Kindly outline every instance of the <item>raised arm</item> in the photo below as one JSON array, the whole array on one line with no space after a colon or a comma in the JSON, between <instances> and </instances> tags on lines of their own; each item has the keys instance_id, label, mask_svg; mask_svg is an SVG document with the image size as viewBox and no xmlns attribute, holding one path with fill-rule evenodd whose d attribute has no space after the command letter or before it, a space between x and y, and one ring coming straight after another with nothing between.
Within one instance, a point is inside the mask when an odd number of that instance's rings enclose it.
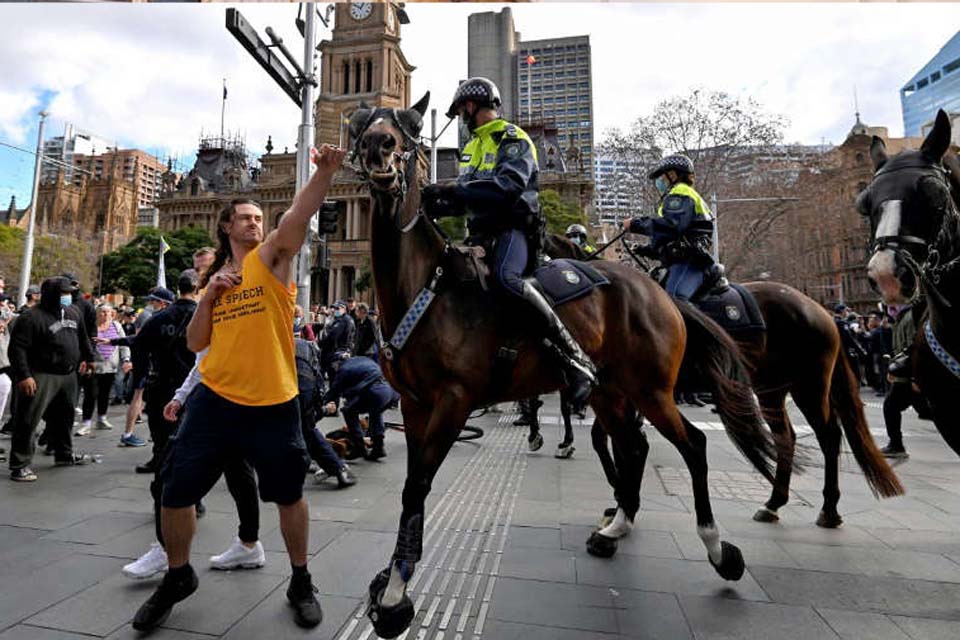
<instances>
[{"instance_id":1,"label":"raised arm","mask_svg":"<svg viewBox=\"0 0 960 640\"><path fill-rule=\"evenodd\" d=\"M260 255L264 262L283 283L289 281L289 263L304 243L311 217L317 213L328 193L335 174L342 164L346 152L330 145L323 145L320 149L312 151L312 159L317 168L307 184L296 194L289 210L284 213L277 228L268 235L260 249Z\"/></svg>"}]
</instances>

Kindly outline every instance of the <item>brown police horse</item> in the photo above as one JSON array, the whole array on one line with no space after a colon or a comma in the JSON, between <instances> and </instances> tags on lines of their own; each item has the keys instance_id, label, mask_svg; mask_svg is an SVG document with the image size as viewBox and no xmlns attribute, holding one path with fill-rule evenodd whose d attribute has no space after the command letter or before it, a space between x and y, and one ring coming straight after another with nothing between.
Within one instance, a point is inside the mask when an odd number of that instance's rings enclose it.
<instances>
[{"instance_id":1,"label":"brown police horse","mask_svg":"<svg viewBox=\"0 0 960 640\"><path fill-rule=\"evenodd\" d=\"M831 316L816 302L789 286L773 282L752 282L744 285L755 297L767 327L766 333L738 339L737 343L748 367L752 384L763 411L763 415L774 434L778 450L776 474L771 497L753 518L764 523L779 520L778 510L788 502L791 473L796 466L795 451L796 436L787 411L786 400L789 393L813 430L823 454L825 472L822 508L815 523L821 527L834 528L843 522L837 508L840 495L838 470L842 427L853 454L874 493L886 497L903 494L902 486L874 442L865 417L859 393L859 383L841 346L839 332ZM629 502L628 515L638 501L621 486L616 464L605 451L606 442L602 435L594 433L593 441L609 480L616 490L618 506L622 508L625 500ZM546 245L547 253L554 257L585 257L574 244L558 236L551 236ZM696 362L703 354L698 333L691 331L688 337L686 362ZM607 526L600 532L611 537L629 532L629 522L619 526ZM692 310L689 304L677 303L684 316ZM591 550L603 550L599 544ZM682 370L681 380L687 378Z\"/></svg>"},{"instance_id":2,"label":"brown police horse","mask_svg":"<svg viewBox=\"0 0 960 640\"><path fill-rule=\"evenodd\" d=\"M392 337L421 290L435 280L436 296L403 346L384 354L384 373L400 394L408 451L408 463L397 542L390 564L371 581L368 614L380 636L393 638L409 626L415 612L405 590L421 557L425 502L433 478L473 408L554 391L565 384L557 366L534 333L526 332L518 320L524 313L519 303L499 298L457 278L452 267L456 258L442 235L420 211L421 161L417 141L429 95L409 110L359 108L351 117L350 130L358 171L369 188L372 200L372 266L385 337ZM673 390L686 346L685 320L659 285L624 265L598 262L597 269L611 281L585 297L561 306L558 311L567 327L598 366L600 383L589 401L617 451L634 447L640 431L627 414L636 406L679 452L690 470L695 498L697 528L714 569L725 579L738 580L744 571L743 557L733 544L721 542L708 499L706 437L680 414L673 401ZM729 435L754 466L770 479L774 447L751 395L746 374L733 343L718 329L705 349L703 372L713 383L720 415ZM498 374L496 353L508 343L519 353L511 372ZM686 321L698 326L712 322L692 312Z\"/></svg>"}]
</instances>

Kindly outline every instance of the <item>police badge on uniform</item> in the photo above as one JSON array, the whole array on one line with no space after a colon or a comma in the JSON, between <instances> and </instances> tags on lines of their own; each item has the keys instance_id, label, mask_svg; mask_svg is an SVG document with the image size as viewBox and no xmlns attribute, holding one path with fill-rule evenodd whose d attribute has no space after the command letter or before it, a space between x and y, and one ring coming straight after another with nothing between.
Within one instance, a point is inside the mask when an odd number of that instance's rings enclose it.
<instances>
[{"instance_id":1,"label":"police badge on uniform","mask_svg":"<svg viewBox=\"0 0 960 640\"><path fill-rule=\"evenodd\" d=\"M564 278L569 284L574 285L579 284L581 280L580 276L575 271L569 270L562 270L561 272Z\"/></svg>"},{"instance_id":2,"label":"police badge on uniform","mask_svg":"<svg viewBox=\"0 0 960 640\"><path fill-rule=\"evenodd\" d=\"M505 155L509 158L514 159L520 156L521 152L521 147L519 143L511 143L504 146L504 151Z\"/></svg>"},{"instance_id":3,"label":"police badge on uniform","mask_svg":"<svg viewBox=\"0 0 960 640\"><path fill-rule=\"evenodd\" d=\"M741 315L740 311L738 307L734 305L726 305L725 308L725 313L728 319L732 321L737 321L740 319Z\"/></svg>"}]
</instances>

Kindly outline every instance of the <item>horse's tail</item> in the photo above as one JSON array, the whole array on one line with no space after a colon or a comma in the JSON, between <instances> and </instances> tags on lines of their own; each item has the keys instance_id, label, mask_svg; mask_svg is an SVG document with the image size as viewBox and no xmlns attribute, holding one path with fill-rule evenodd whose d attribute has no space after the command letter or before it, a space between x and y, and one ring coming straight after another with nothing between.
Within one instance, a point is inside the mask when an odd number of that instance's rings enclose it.
<instances>
[{"instance_id":1,"label":"horse's tail","mask_svg":"<svg viewBox=\"0 0 960 640\"><path fill-rule=\"evenodd\" d=\"M875 496L891 497L904 494L904 489L898 478L877 447L870 432L859 393L859 383L845 352L841 346L833 371L830 392L830 399L832 408L839 420L854 457L864 474L867 482Z\"/></svg>"},{"instance_id":2,"label":"horse's tail","mask_svg":"<svg viewBox=\"0 0 960 640\"><path fill-rule=\"evenodd\" d=\"M732 442L764 477L773 483L774 479L773 471L777 456L772 435L765 425L753 393L748 373L737 345L721 327L704 314L688 303L677 302L687 330L687 346L681 370L681 377L685 383L696 385L704 384L713 392L719 416Z\"/></svg>"}]
</instances>

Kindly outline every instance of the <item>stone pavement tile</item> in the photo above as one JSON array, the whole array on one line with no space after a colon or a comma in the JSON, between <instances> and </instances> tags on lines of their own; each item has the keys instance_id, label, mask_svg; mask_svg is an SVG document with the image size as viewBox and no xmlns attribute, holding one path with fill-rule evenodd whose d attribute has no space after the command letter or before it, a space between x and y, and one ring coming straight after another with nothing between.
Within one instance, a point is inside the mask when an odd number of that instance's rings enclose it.
<instances>
[{"instance_id":1,"label":"stone pavement tile","mask_svg":"<svg viewBox=\"0 0 960 640\"><path fill-rule=\"evenodd\" d=\"M332 640L348 620L360 603L361 599L332 596L319 596L323 617L321 625L314 629L302 629L293 622L293 612L286 599L287 582L281 585L244 617L222 637L226 640L249 640L258 639L283 640L302 638L309 638L313 640Z\"/></svg>"},{"instance_id":2,"label":"stone pavement tile","mask_svg":"<svg viewBox=\"0 0 960 640\"><path fill-rule=\"evenodd\" d=\"M824 608L817 608L818 613L843 640L910 640L909 636L888 617L882 614L864 613Z\"/></svg>"},{"instance_id":3,"label":"stone pavement tile","mask_svg":"<svg viewBox=\"0 0 960 640\"><path fill-rule=\"evenodd\" d=\"M781 521L777 523L758 523L749 518L741 519L728 518L719 523L722 531L726 531L729 537L734 539L747 538L758 538L782 542L785 548L795 542L823 545L876 547L882 544L878 536L873 535L873 530L849 525L845 525L837 529L825 529L818 527L811 521Z\"/></svg>"},{"instance_id":4,"label":"stone pavement tile","mask_svg":"<svg viewBox=\"0 0 960 640\"><path fill-rule=\"evenodd\" d=\"M739 640L801 640L836 639L836 634L812 608L753 602L681 595L679 599L684 613L698 640L724 639L735 638Z\"/></svg>"},{"instance_id":5,"label":"stone pavement tile","mask_svg":"<svg viewBox=\"0 0 960 640\"><path fill-rule=\"evenodd\" d=\"M788 569L784 568L753 567L749 570L774 602L859 611L868 611L890 614L960 620L960 585L950 583Z\"/></svg>"},{"instance_id":6,"label":"stone pavement tile","mask_svg":"<svg viewBox=\"0 0 960 640\"><path fill-rule=\"evenodd\" d=\"M388 565L396 540L395 534L352 530L346 530L342 535L321 550L309 563L309 569L321 594L337 595L351 597L363 597L367 594L369 583L378 572ZM424 549L425 556L430 550Z\"/></svg>"},{"instance_id":7,"label":"stone pavement tile","mask_svg":"<svg viewBox=\"0 0 960 640\"><path fill-rule=\"evenodd\" d=\"M91 501L74 501L64 500L61 496L47 492L38 492L32 495L27 491L40 483L14 483L4 479L5 485L17 485L11 489L3 490L3 508L0 512L0 524L53 531L64 528L89 518L94 515L111 509L116 501L102 500L103 503L108 503L110 508L97 509Z\"/></svg>"},{"instance_id":8,"label":"stone pavement tile","mask_svg":"<svg viewBox=\"0 0 960 640\"><path fill-rule=\"evenodd\" d=\"M619 633L623 636L639 640L682 640L693 637L675 594L669 594L622 589L610 589L614 604Z\"/></svg>"},{"instance_id":9,"label":"stone pavement tile","mask_svg":"<svg viewBox=\"0 0 960 640\"><path fill-rule=\"evenodd\" d=\"M934 531L916 531L905 529L893 529L880 528L871 530L872 534L886 545L895 549L921 551L925 552L950 554L960 556L960 535L952 532Z\"/></svg>"},{"instance_id":10,"label":"stone pavement tile","mask_svg":"<svg viewBox=\"0 0 960 640\"><path fill-rule=\"evenodd\" d=\"M312 520L309 524L309 532L307 552L309 556L313 556L322 550L346 531L348 527L341 523L331 523ZM261 533L261 541L265 550L277 552L286 554L286 547L279 526L265 533ZM224 545L229 542L224 540ZM230 541L234 539L231 536Z\"/></svg>"},{"instance_id":11,"label":"stone pavement tile","mask_svg":"<svg viewBox=\"0 0 960 640\"><path fill-rule=\"evenodd\" d=\"M214 635L222 635L284 581L284 577L256 571L238 572L223 572L198 569L199 588L192 596L175 606L169 618L163 626L177 630ZM136 602L130 612L131 617L141 602Z\"/></svg>"},{"instance_id":12,"label":"stone pavement tile","mask_svg":"<svg viewBox=\"0 0 960 640\"><path fill-rule=\"evenodd\" d=\"M646 557L626 556L609 559L595 558L584 553L577 553L576 561L577 583L582 584L663 592L671 592L765 601L770 600L748 571L739 582L729 582L722 579L707 561L698 562L692 561Z\"/></svg>"},{"instance_id":13,"label":"stone pavement tile","mask_svg":"<svg viewBox=\"0 0 960 640\"><path fill-rule=\"evenodd\" d=\"M504 551L500 567L500 576L540 581L576 583L576 570L573 552L559 549L519 548L512 548Z\"/></svg>"},{"instance_id":14,"label":"stone pavement tile","mask_svg":"<svg viewBox=\"0 0 960 640\"><path fill-rule=\"evenodd\" d=\"M96 583L114 572L116 560L78 554L74 554L21 577L17 578L13 588L0 589L0 629L25 619L42 610Z\"/></svg>"},{"instance_id":15,"label":"stone pavement tile","mask_svg":"<svg viewBox=\"0 0 960 640\"><path fill-rule=\"evenodd\" d=\"M561 529L557 527L537 527L511 526L507 535L507 548L522 547L532 547L552 549L561 549Z\"/></svg>"},{"instance_id":16,"label":"stone pavement tile","mask_svg":"<svg viewBox=\"0 0 960 640\"><path fill-rule=\"evenodd\" d=\"M617 623L611 595L608 589L581 585L516 579L501 577L496 582L489 611L489 618L503 621L611 633L617 633Z\"/></svg>"},{"instance_id":17,"label":"stone pavement tile","mask_svg":"<svg viewBox=\"0 0 960 640\"><path fill-rule=\"evenodd\" d=\"M898 551L879 546L874 548L854 547L836 547L795 543L784 546L788 554L797 561L800 568L806 569L887 577L897 577L944 582L960 582L960 565L945 561L944 555L911 551Z\"/></svg>"},{"instance_id":18,"label":"stone pavement tile","mask_svg":"<svg viewBox=\"0 0 960 640\"><path fill-rule=\"evenodd\" d=\"M97 497L121 501L138 502L152 502L152 496L149 489L149 484L145 482L143 486L115 486L95 494Z\"/></svg>"},{"instance_id":19,"label":"stone pavement tile","mask_svg":"<svg viewBox=\"0 0 960 640\"><path fill-rule=\"evenodd\" d=\"M158 584L159 580L137 581L131 580L119 574L119 566L117 573L37 614L27 620L27 624L98 636L106 636L131 620L138 605L149 598Z\"/></svg>"},{"instance_id":20,"label":"stone pavement tile","mask_svg":"<svg viewBox=\"0 0 960 640\"><path fill-rule=\"evenodd\" d=\"M65 528L56 530L42 537L48 540L56 540L95 545L97 545L148 523L152 523L152 516L120 512L110 512L112 513L99 514Z\"/></svg>"},{"instance_id":21,"label":"stone pavement tile","mask_svg":"<svg viewBox=\"0 0 960 640\"><path fill-rule=\"evenodd\" d=\"M87 546L74 543L46 540L33 538L29 541L25 540L18 543L4 542L0 548L0 577L9 578L16 576L26 576L44 567L74 554L87 552ZM45 531L33 530L37 534L43 534Z\"/></svg>"},{"instance_id":22,"label":"stone pavement tile","mask_svg":"<svg viewBox=\"0 0 960 640\"><path fill-rule=\"evenodd\" d=\"M958 624L954 621L929 619L914 617L891 616L892 621L897 625L913 640L955 640L958 636Z\"/></svg>"},{"instance_id":23,"label":"stone pavement tile","mask_svg":"<svg viewBox=\"0 0 960 640\"><path fill-rule=\"evenodd\" d=\"M173 629L165 628L161 627L151 632L148 637L152 640L210 640L213 636L206 634L199 634ZM136 631L129 625L125 625L109 636L106 640L142 640L145 638L144 634Z\"/></svg>"},{"instance_id":24,"label":"stone pavement tile","mask_svg":"<svg viewBox=\"0 0 960 640\"><path fill-rule=\"evenodd\" d=\"M627 636L579 630L565 629L551 626L529 625L488 619L483 628L482 637L499 640L626 640Z\"/></svg>"},{"instance_id":25,"label":"stone pavement tile","mask_svg":"<svg viewBox=\"0 0 960 640\"><path fill-rule=\"evenodd\" d=\"M402 510L401 496L397 494L387 493L377 500L370 508L353 520L352 525L353 529L397 533L400 515ZM427 514L431 512L432 506L428 498ZM432 492L430 496L435 498L440 496L440 492Z\"/></svg>"},{"instance_id":26,"label":"stone pavement tile","mask_svg":"<svg viewBox=\"0 0 960 640\"><path fill-rule=\"evenodd\" d=\"M740 548L748 568L757 565L800 568L798 564L787 552L783 546L775 541L758 539L730 537L726 539ZM674 532L673 536L679 546L683 558L689 560L704 560L706 556L706 550L702 541L696 533L688 533Z\"/></svg>"},{"instance_id":27,"label":"stone pavement tile","mask_svg":"<svg viewBox=\"0 0 960 640\"><path fill-rule=\"evenodd\" d=\"M669 532L639 529L635 529L625 537L619 539L618 544L617 554L679 559L683 558L679 548ZM589 526L562 525L561 529L563 540L563 548L572 551L583 551L590 535L595 531L597 527Z\"/></svg>"},{"instance_id":28,"label":"stone pavement tile","mask_svg":"<svg viewBox=\"0 0 960 640\"><path fill-rule=\"evenodd\" d=\"M512 524L519 526L556 526L561 523L561 507L559 502L540 501L518 498L514 510Z\"/></svg>"},{"instance_id":29,"label":"stone pavement tile","mask_svg":"<svg viewBox=\"0 0 960 640\"><path fill-rule=\"evenodd\" d=\"M0 634L0 640L89 640L89 636L82 635L51 629L46 629L23 624L7 629Z\"/></svg>"},{"instance_id":30,"label":"stone pavement tile","mask_svg":"<svg viewBox=\"0 0 960 640\"><path fill-rule=\"evenodd\" d=\"M354 508L331 505L323 505L311 504L310 509L310 521L315 522L319 521L326 522L332 522L353 523L366 514L369 509L363 508Z\"/></svg>"}]
</instances>

